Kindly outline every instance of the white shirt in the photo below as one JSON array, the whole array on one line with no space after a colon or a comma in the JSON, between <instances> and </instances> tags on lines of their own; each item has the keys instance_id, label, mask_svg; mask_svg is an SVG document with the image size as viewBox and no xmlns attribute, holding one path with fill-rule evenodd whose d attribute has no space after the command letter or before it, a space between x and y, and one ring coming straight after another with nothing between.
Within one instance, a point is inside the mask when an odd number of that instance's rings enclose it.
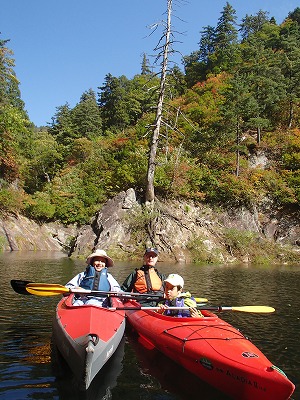
<instances>
[{"instance_id":1,"label":"white shirt","mask_svg":"<svg viewBox=\"0 0 300 400\"><path fill-rule=\"evenodd\" d=\"M102 306L103 300L104 302L105 297L87 297L83 295L81 297L76 299L73 304L74 305L80 305L87 304L99 306ZM65 285L66 287L71 289L77 287L79 287L84 277L85 273L85 271L78 274L73 278ZM110 291L114 291L118 292L121 291L119 283L117 282L113 276L109 273L107 273L107 278L110 285Z\"/></svg>"}]
</instances>

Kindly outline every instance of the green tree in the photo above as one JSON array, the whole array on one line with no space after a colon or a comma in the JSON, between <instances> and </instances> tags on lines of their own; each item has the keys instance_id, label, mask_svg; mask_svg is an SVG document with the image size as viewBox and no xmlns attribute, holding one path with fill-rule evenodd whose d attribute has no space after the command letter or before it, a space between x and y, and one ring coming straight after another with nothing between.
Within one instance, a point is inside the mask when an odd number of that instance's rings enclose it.
<instances>
[{"instance_id":1,"label":"green tree","mask_svg":"<svg viewBox=\"0 0 300 400\"><path fill-rule=\"evenodd\" d=\"M266 12L261 10L255 15L249 15L247 14L245 18L242 19L242 23L240 24L240 28L239 30L241 34L243 40L244 40L248 39L250 35L254 34L260 31L265 23L269 21L268 18L268 12Z\"/></svg>"},{"instance_id":2,"label":"green tree","mask_svg":"<svg viewBox=\"0 0 300 400\"><path fill-rule=\"evenodd\" d=\"M12 57L13 53L7 46L8 40L4 40L0 39L0 177L8 182L13 182L16 178L20 178L21 154L26 143L27 138L29 135L29 122L28 117L24 109L24 104L20 97L19 82L16 77L14 70L15 63Z\"/></svg>"},{"instance_id":3,"label":"green tree","mask_svg":"<svg viewBox=\"0 0 300 400\"><path fill-rule=\"evenodd\" d=\"M217 26L215 30L215 37L214 46L216 50L226 50L231 45L237 43L238 36L238 32L236 26L237 25L236 18L236 12L230 4L227 1L219 18Z\"/></svg>"},{"instance_id":4,"label":"green tree","mask_svg":"<svg viewBox=\"0 0 300 400\"><path fill-rule=\"evenodd\" d=\"M236 18L236 12L231 5L227 2L222 11L216 28L215 29L215 37L214 44L215 52L209 57L209 61L211 64L211 68L214 73L218 73L222 71L229 71L233 68L236 63L238 59L238 34Z\"/></svg>"},{"instance_id":5,"label":"green tree","mask_svg":"<svg viewBox=\"0 0 300 400\"><path fill-rule=\"evenodd\" d=\"M100 106L103 123L104 130L115 128L116 129L123 129L130 125L130 119L128 111L128 89L129 81L124 75L119 78L114 77L110 74L107 74L105 78L105 82L103 86L98 88L102 91L99 94L98 104Z\"/></svg>"},{"instance_id":6,"label":"green tree","mask_svg":"<svg viewBox=\"0 0 300 400\"><path fill-rule=\"evenodd\" d=\"M52 123L48 130L49 133L54 136L58 144L63 145L67 154L76 135L74 131L74 125L73 127L71 108L67 102L65 105L57 107L55 115L52 119Z\"/></svg>"},{"instance_id":7,"label":"green tree","mask_svg":"<svg viewBox=\"0 0 300 400\"><path fill-rule=\"evenodd\" d=\"M54 137L46 131L39 131L33 134L32 143L32 149L29 157L23 165L24 183L24 187L27 192L32 194L37 191L42 191L46 183L50 183L58 172L59 172L63 164L63 156L60 150L60 148Z\"/></svg>"},{"instance_id":8,"label":"green tree","mask_svg":"<svg viewBox=\"0 0 300 400\"><path fill-rule=\"evenodd\" d=\"M270 45L273 41L273 27L269 24L264 24L264 29L258 33L251 35L241 46L241 57L242 61L239 65L239 74L244 77L245 81L252 96L252 111L249 110L247 121L249 127L257 129L257 142L260 143L261 137L261 132L262 128L270 127L276 123L276 115L280 108L280 101L284 96L285 87L284 82L284 78L281 71L280 64L280 58L278 53L274 52Z\"/></svg>"},{"instance_id":9,"label":"green tree","mask_svg":"<svg viewBox=\"0 0 300 400\"><path fill-rule=\"evenodd\" d=\"M292 19L290 20L297 22L299 26L300 24L300 7L298 7L293 10L293 11L288 14L288 19Z\"/></svg>"},{"instance_id":10,"label":"green tree","mask_svg":"<svg viewBox=\"0 0 300 400\"><path fill-rule=\"evenodd\" d=\"M97 104L95 92L91 89L83 93L78 104L72 109L71 113L71 117L74 134L74 137L78 138L85 137L89 139L94 139L102 134L102 121L101 114L99 108Z\"/></svg>"},{"instance_id":11,"label":"green tree","mask_svg":"<svg viewBox=\"0 0 300 400\"><path fill-rule=\"evenodd\" d=\"M141 69L141 75L151 75L152 73L149 63L149 59L148 59L146 54L144 52L143 57Z\"/></svg>"},{"instance_id":12,"label":"green tree","mask_svg":"<svg viewBox=\"0 0 300 400\"><path fill-rule=\"evenodd\" d=\"M284 106L282 110L286 110L286 127L291 128L296 121L294 123L295 113L299 105L300 99L300 47L299 43L300 39L300 25L291 19L287 19L280 27L280 33L279 44L281 63L281 69L285 79L286 91L286 98L283 102ZM284 118L281 112L282 119Z\"/></svg>"},{"instance_id":13,"label":"green tree","mask_svg":"<svg viewBox=\"0 0 300 400\"><path fill-rule=\"evenodd\" d=\"M196 84L198 82L205 80L207 69L207 64L204 62L200 62L199 59L199 50L193 52L188 56L184 56L183 59L184 68L185 74L185 78L187 85L188 88L190 88Z\"/></svg>"},{"instance_id":14,"label":"green tree","mask_svg":"<svg viewBox=\"0 0 300 400\"><path fill-rule=\"evenodd\" d=\"M216 37L216 29L209 25L205 27L204 27L202 31L200 32L201 36L199 44L199 60L204 62L207 64L209 60L209 56L215 51Z\"/></svg>"},{"instance_id":15,"label":"green tree","mask_svg":"<svg viewBox=\"0 0 300 400\"><path fill-rule=\"evenodd\" d=\"M14 52L8 48L7 44L10 40L8 39L4 40L0 38L0 105L9 104L17 108L25 114L24 109L24 103L21 98L19 87L19 82L14 71L15 61L12 57Z\"/></svg>"},{"instance_id":16,"label":"green tree","mask_svg":"<svg viewBox=\"0 0 300 400\"><path fill-rule=\"evenodd\" d=\"M105 78L105 84L100 89L98 102L103 120L104 132L110 130L115 133L120 130L126 129L127 127L132 126L141 118L144 113L149 111L154 103L154 97L156 96L155 87L157 83L157 78L151 77L150 80L148 75L136 75L131 81L124 76L118 78L114 77L109 73Z\"/></svg>"}]
</instances>

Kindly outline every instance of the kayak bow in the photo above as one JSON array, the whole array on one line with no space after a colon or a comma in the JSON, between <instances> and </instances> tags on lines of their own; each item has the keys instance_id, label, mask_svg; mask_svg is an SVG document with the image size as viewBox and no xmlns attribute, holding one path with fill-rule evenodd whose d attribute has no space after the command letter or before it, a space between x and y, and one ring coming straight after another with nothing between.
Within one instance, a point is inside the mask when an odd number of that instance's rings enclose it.
<instances>
[{"instance_id":1,"label":"kayak bow","mask_svg":"<svg viewBox=\"0 0 300 400\"><path fill-rule=\"evenodd\" d=\"M125 312L120 310L114 311L106 308L89 305L76 306L72 305L73 294L61 299L56 308L56 315L53 322L53 336L55 344L84 390L88 388L95 376L115 352L123 336L125 328ZM122 305L121 301L117 298L111 298L111 306L118 307Z\"/></svg>"}]
</instances>

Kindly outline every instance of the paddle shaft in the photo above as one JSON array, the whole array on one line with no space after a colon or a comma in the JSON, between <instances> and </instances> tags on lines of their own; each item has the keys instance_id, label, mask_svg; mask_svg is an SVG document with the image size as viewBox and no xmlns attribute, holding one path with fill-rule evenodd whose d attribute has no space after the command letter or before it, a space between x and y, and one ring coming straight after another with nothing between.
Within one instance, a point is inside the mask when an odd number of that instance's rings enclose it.
<instances>
[{"instance_id":1,"label":"paddle shaft","mask_svg":"<svg viewBox=\"0 0 300 400\"><path fill-rule=\"evenodd\" d=\"M62 294L67 295L71 293L90 296L101 296L118 297L126 299L155 300L159 301L163 300L163 296L157 294L145 293L131 293L111 291L106 291L88 290L81 288L68 288L62 285L58 284L34 283L29 281L15 280L11 280L11 285L17 293L25 295L32 294L40 296L50 296ZM208 301L206 298L195 298L195 301L199 303L204 303Z\"/></svg>"},{"instance_id":2,"label":"paddle shaft","mask_svg":"<svg viewBox=\"0 0 300 400\"><path fill-rule=\"evenodd\" d=\"M267 306L239 306L235 307L225 306L202 306L197 305L196 308L199 310L216 311L214 312L231 311L245 312L258 313L271 313L275 311L275 309L271 307ZM122 307L108 308L111 310L161 310L161 308L156 306L157 307L149 307L145 306L137 307L124 306L126 307ZM191 308L189 307L168 307L167 310L188 310Z\"/></svg>"},{"instance_id":3,"label":"paddle shaft","mask_svg":"<svg viewBox=\"0 0 300 400\"><path fill-rule=\"evenodd\" d=\"M64 294L69 294L73 293L77 294L99 296L110 296L132 298L136 298L136 297L149 299L150 298L161 300L163 299L162 295L137 293L110 291L106 291L88 290L81 288L68 288L64 286L59 284L55 284L35 283L29 281L15 280L11 280L11 286L17 293L22 294L32 294L42 296L50 296Z\"/></svg>"}]
</instances>

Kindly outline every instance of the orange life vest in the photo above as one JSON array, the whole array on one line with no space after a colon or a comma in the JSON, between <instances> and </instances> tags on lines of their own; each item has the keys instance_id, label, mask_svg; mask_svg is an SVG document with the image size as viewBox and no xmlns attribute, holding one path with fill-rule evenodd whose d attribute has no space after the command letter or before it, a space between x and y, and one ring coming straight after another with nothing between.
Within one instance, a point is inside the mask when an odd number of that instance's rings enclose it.
<instances>
[{"instance_id":1,"label":"orange life vest","mask_svg":"<svg viewBox=\"0 0 300 400\"><path fill-rule=\"evenodd\" d=\"M136 280L134 286L134 290L137 292L141 293L145 293L153 291L158 291L163 290L162 280L159 277L155 269L156 268L149 268L148 272L151 284L151 287L148 287L144 271L140 269L136 271Z\"/></svg>"}]
</instances>

